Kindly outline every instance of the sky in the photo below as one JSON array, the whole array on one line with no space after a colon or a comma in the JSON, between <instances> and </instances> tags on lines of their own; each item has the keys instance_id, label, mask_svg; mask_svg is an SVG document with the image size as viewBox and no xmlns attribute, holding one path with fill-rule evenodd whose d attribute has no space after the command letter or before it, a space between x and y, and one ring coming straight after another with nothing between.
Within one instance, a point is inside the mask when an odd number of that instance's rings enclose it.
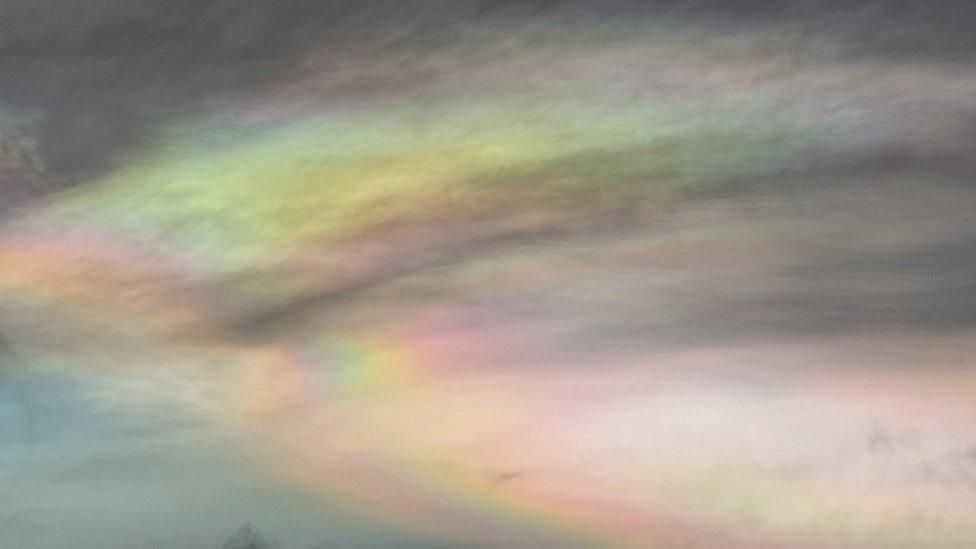
<instances>
[{"instance_id":1,"label":"sky","mask_svg":"<svg viewBox=\"0 0 976 549\"><path fill-rule=\"evenodd\" d=\"M237 548L234 536L246 524L272 547L958 547L976 544L976 362L976 39L976 8L965 2L723 1L328 1L2 0L0 18L0 548Z\"/></svg>"}]
</instances>

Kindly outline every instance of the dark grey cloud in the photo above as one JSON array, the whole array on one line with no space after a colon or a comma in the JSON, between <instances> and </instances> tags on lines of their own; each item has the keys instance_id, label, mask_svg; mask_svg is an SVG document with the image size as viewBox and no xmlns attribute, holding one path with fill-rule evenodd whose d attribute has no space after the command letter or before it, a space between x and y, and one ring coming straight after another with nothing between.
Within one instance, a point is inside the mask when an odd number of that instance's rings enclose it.
<instances>
[{"instance_id":1,"label":"dark grey cloud","mask_svg":"<svg viewBox=\"0 0 976 549\"><path fill-rule=\"evenodd\" d=\"M450 47L465 41L462 26L481 23L517 34L513 21L548 20L582 26L603 20L672 21L677 26L705 23L716 28L749 28L771 23L795 25L810 36L833 34L835 44L851 58L923 56L933 61L970 60L976 47L970 31L976 18L972 5L962 2L779 2L663 1L559 2L447 1L373 2L288 0L235 2L223 0L192 2L94 0L81 3L55 0L13 0L0 5L0 102L39 116L42 148L47 167L62 177L57 185L74 184L109 166L151 136L154 126L168 119L200 111L213 99L259 95L302 74L301 58L312 48L336 59L420 46L426 50Z\"/></svg>"}]
</instances>

